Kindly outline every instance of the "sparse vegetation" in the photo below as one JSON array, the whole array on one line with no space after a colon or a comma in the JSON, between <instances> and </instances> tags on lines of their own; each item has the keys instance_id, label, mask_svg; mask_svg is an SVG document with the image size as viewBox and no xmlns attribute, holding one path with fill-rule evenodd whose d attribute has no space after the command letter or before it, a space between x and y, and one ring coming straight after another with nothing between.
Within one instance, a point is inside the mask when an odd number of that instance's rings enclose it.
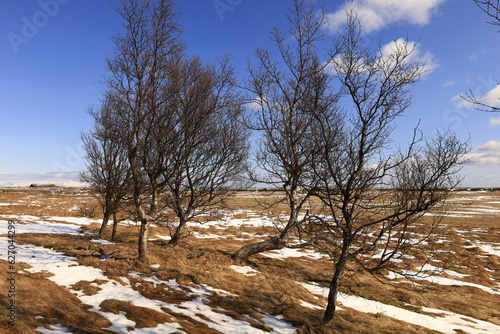
<instances>
[{"instance_id":1,"label":"sparse vegetation","mask_svg":"<svg viewBox=\"0 0 500 334\"><path fill-rule=\"evenodd\" d=\"M181 241L177 247L166 247L168 228L160 226L151 228L150 263L158 265L152 267L137 261L136 247L139 227L130 221L118 224L117 243L101 244L93 242L100 228L101 211L93 222L84 219L83 231L95 234L18 234L18 243L42 246L74 258L78 265L99 269L106 276L97 280L76 276L74 284L66 287L53 283L54 274L46 272L30 273L28 265L18 263L19 287L18 329L31 334L39 326L49 328L58 324L73 331L102 333L111 326L110 321L83 304L75 295L95 297L110 285L128 287L138 294L134 298L125 299L115 294L97 304L101 311L123 316L140 327L179 324L179 330L188 333L210 333L225 332L214 328L217 314L249 324L257 330L280 332L264 321L266 315L280 316L300 333L348 333L359 332L396 333L438 333L432 330L397 320L381 312L377 314L364 313L364 308L351 309L340 302L335 321L329 325L320 324L327 298L312 293L298 283L303 282L328 286L333 265L327 258L322 258L310 247L294 255L273 251L254 256L248 266L257 272L251 277L233 270L239 266L231 258L232 253L248 242L266 239L265 227L258 217L266 217L256 202L276 192L247 191L237 193L226 203L239 213L205 225L188 224L187 229L191 235ZM356 262L348 265L344 283L340 289L343 294L358 296L439 319L444 319L428 309L438 309L459 314L477 322L484 321L500 326L499 314L495 311L500 301L498 292L500 265L500 257L486 252L486 246L498 247L498 220L500 196L499 192L453 192L444 222L448 233L444 238L428 240L451 252L451 256L433 259L432 266L449 269L437 277L454 279L455 285L443 285L433 277L412 283L401 277L391 280L386 272L376 277L364 272ZM0 206L0 220L14 218L21 224L37 221L38 207L28 204L36 199L47 208L44 220L64 224L63 216L68 223L81 219L73 209L77 204L90 206L98 204L88 191L69 190L58 195L31 189L22 190L8 189L0 194L0 202L13 204ZM0 303L5 303L6 260L0 260ZM150 309L141 303L138 296L167 303L171 308ZM417 269L420 259L409 257L403 259L408 268ZM198 303L202 308L196 313L188 313L186 307ZM489 292L474 286L461 285L463 281L493 290ZM15 333L2 323L0 332ZM276 210L269 218L284 213ZM423 216L422 220L433 220L433 216ZM100 259L102 254L111 256L105 260ZM295 232L291 240L298 240Z\"/></svg>"}]
</instances>

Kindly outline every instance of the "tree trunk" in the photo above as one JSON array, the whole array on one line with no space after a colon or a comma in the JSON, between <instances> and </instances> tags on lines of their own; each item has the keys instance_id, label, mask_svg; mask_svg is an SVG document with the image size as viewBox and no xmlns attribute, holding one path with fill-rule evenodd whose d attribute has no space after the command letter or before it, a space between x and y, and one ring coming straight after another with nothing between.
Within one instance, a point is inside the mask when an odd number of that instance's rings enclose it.
<instances>
[{"instance_id":1,"label":"tree trunk","mask_svg":"<svg viewBox=\"0 0 500 334\"><path fill-rule=\"evenodd\" d=\"M182 233L184 228L187 223L187 221L181 221L177 227L175 232L170 241L169 242L170 245L177 245L180 240L182 237Z\"/></svg>"},{"instance_id":2,"label":"tree trunk","mask_svg":"<svg viewBox=\"0 0 500 334\"><path fill-rule=\"evenodd\" d=\"M259 253L270 250L276 250L281 249L285 246L285 242L280 239L282 238L272 237L268 239L260 242L245 245L232 255L232 259L240 261L248 261L248 258L253 255Z\"/></svg>"},{"instance_id":3,"label":"tree trunk","mask_svg":"<svg viewBox=\"0 0 500 334\"><path fill-rule=\"evenodd\" d=\"M118 223L116 211L115 213L114 211L113 216L113 225L112 232L111 241L115 241L116 230L117 228Z\"/></svg>"},{"instance_id":4,"label":"tree trunk","mask_svg":"<svg viewBox=\"0 0 500 334\"><path fill-rule=\"evenodd\" d=\"M99 231L99 236L101 239L104 235L105 230L107 226L109 220L110 214L109 212L105 212L104 215L100 230Z\"/></svg>"},{"instance_id":5,"label":"tree trunk","mask_svg":"<svg viewBox=\"0 0 500 334\"><path fill-rule=\"evenodd\" d=\"M149 221L147 220L143 220L145 221L141 221L139 236L139 246L138 244L139 259L142 263L143 262L147 263L148 259L148 235Z\"/></svg>"},{"instance_id":6,"label":"tree trunk","mask_svg":"<svg viewBox=\"0 0 500 334\"><path fill-rule=\"evenodd\" d=\"M291 235L295 226L297 226L297 219L295 218L286 225L284 229L281 233L279 239L282 241L280 242L286 243Z\"/></svg>"},{"instance_id":7,"label":"tree trunk","mask_svg":"<svg viewBox=\"0 0 500 334\"><path fill-rule=\"evenodd\" d=\"M338 261L335 266L335 270L334 275L330 284L327 307L325 311L324 316L322 321L325 325L330 323L333 320L336 308L336 304L338 293L338 289L341 278L348 259L346 255L342 254L340 259Z\"/></svg>"},{"instance_id":8,"label":"tree trunk","mask_svg":"<svg viewBox=\"0 0 500 334\"><path fill-rule=\"evenodd\" d=\"M297 224L297 218L292 216L287 224L285 228L281 233L279 237L272 237L269 239L259 242L246 245L242 247L236 252L232 256L233 260L243 261L241 262L247 261L250 256L266 251L273 250L278 250L286 247L286 244L293 231L293 229Z\"/></svg>"}]
</instances>

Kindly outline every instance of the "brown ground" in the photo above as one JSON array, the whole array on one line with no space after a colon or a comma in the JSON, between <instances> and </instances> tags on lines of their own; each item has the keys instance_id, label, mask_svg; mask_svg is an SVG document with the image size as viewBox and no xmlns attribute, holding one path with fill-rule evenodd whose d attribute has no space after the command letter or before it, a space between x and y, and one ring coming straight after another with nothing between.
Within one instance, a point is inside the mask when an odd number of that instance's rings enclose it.
<instances>
[{"instance_id":1,"label":"brown ground","mask_svg":"<svg viewBox=\"0 0 500 334\"><path fill-rule=\"evenodd\" d=\"M136 246L138 229L134 224L118 226L117 244L102 245L89 242L95 237L88 235L77 236L41 234L21 234L17 236L18 243L27 243L51 248L77 258L79 264L100 268L108 278L117 280L127 276L131 285L145 297L178 305L194 298L187 293L129 276L130 270L152 275L163 281L175 280L188 292L189 288L204 284L235 294L230 298L221 293L208 297L206 304L233 318L243 320L264 331L271 330L260 321L262 312L282 316L302 333L436 333L430 330L396 320L381 314L369 314L346 308L338 312L332 326L318 326L326 300L315 296L295 282L314 282L327 285L334 268L328 259L315 260L304 257L276 259L260 255L252 258L251 267L261 273L254 276L246 276L228 268L235 264L230 255L244 244L264 238L269 229L248 226L219 229L214 226L190 228L193 235L186 238L176 247L167 246L165 241L158 238L150 243L150 263L160 264L158 269L136 262ZM434 264L468 276L462 280L494 288L500 283L500 257L484 252L478 245L485 243L500 245L500 192L455 192L449 207L449 216L443 222L446 226L446 240L439 243L452 254L437 260ZM8 283L6 275L8 264L4 257L0 261L0 333L34 333L36 327L61 324L75 333L107 333L102 329L110 326L109 320L80 302L73 293L49 280L46 274L30 274L23 271L23 264L17 264L18 277L16 289L18 305L15 329L6 325ZM450 311L500 325L500 295L488 293L475 287L434 285L423 290L405 282L394 284L383 276L376 278L352 266L340 289L344 292L419 312L422 306ZM0 221L12 215L31 215L47 220L52 216L69 217L93 216L97 220L100 216L97 202L85 190L45 189L0 189ZM137 306L131 302L109 299L100 305L100 311L125 314L127 318L136 322L136 327L153 327L161 323L178 322L186 333L220 333L199 321L167 310L163 313ZM233 217L247 220L260 212L254 197L268 198L276 193L261 194L248 192L235 197L231 203L231 208L241 210ZM102 282L89 282L83 279L71 289L90 295L97 293ZM169 236L169 230L164 227L151 228L151 237L158 235ZM83 227L87 232L98 233L99 223ZM98 257L102 254L112 254L111 260L100 261ZM220 235L218 239L196 237L203 234ZM301 305L302 300L322 309L312 309ZM6 235L7 231L0 231L0 235ZM442 277L454 278L443 273Z\"/></svg>"}]
</instances>

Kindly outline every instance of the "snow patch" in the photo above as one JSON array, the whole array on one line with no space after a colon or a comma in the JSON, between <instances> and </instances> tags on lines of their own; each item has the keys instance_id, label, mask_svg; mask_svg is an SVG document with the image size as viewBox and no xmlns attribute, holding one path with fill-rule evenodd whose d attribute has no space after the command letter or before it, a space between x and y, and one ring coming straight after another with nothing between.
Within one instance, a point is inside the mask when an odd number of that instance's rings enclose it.
<instances>
[{"instance_id":1,"label":"snow patch","mask_svg":"<svg viewBox=\"0 0 500 334\"><path fill-rule=\"evenodd\" d=\"M338 300L343 306L355 309L361 312L376 314L380 313L399 320L441 332L447 334L455 334L458 329L471 334L500 333L500 326L484 321L479 320L459 314L441 310L426 308L421 309L425 312L434 313L440 317L436 318L432 316L414 312L376 301L367 299L360 297L339 293ZM314 283L305 283L299 282L299 284L308 289L311 293L327 297L329 289Z\"/></svg>"},{"instance_id":2,"label":"snow patch","mask_svg":"<svg viewBox=\"0 0 500 334\"><path fill-rule=\"evenodd\" d=\"M233 270L246 276L257 276L258 274L262 274L260 272L254 269L249 266L242 266L230 265L229 268L231 268Z\"/></svg>"},{"instance_id":3,"label":"snow patch","mask_svg":"<svg viewBox=\"0 0 500 334\"><path fill-rule=\"evenodd\" d=\"M44 328L46 327L41 327L41 326L35 329L35 331L45 334L63 334L70 333L70 331L65 327L59 324L55 325L49 325L50 329Z\"/></svg>"},{"instance_id":4,"label":"snow patch","mask_svg":"<svg viewBox=\"0 0 500 334\"><path fill-rule=\"evenodd\" d=\"M112 242L102 239L94 239L90 240L90 242L97 243L97 244L110 245L114 244L116 243Z\"/></svg>"}]
</instances>

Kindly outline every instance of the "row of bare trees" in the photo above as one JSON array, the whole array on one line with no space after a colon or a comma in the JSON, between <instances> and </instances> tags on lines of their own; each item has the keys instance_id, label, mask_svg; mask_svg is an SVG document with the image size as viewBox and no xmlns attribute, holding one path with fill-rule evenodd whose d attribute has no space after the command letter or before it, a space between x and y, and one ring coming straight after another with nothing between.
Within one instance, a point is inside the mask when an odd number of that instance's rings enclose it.
<instances>
[{"instance_id":1,"label":"row of bare trees","mask_svg":"<svg viewBox=\"0 0 500 334\"><path fill-rule=\"evenodd\" d=\"M179 218L170 243L177 243L182 236L184 225L197 215L207 212L245 184L243 176L247 168L250 132L259 139L253 148L255 173L249 173L251 180L283 191L283 197L267 206L286 204L289 213L267 240L244 246L233 255L234 260L243 261L260 252L288 247L314 246L331 257L334 266L324 323L328 323L333 319L339 286L349 262L362 262L384 248L379 263L367 262L363 264L369 270L379 269L408 250L414 235L407 233L423 214L443 203L452 188L460 182L457 173L468 145L447 132L439 133L435 138L423 139L418 129L412 130L405 148L391 137L396 123L410 106L410 86L419 81L425 71L425 64L413 61L414 43L392 43L390 48L371 50L365 46L356 12L349 12L347 29L331 43L328 52L322 52L325 40L321 31L327 19L307 0L294 0L288 16L290 29L285 33L275 28L270 35L276 51L257 49L255 63L250 63L244 87L245 100L238 89L234 71L227 58L216 65L206 65L199 58L186 57L173 3L169 0L150 2L124 0L120 12L126 23L124 35L115 38L116 49L114 57L108 59L108 88L100 108L91 112L95 119L95 128L83 137L88 155L88 171L82 176L100 196L104 209L103 232L109 218L126 202L132 218L140 222L139 259L146 261L148 227L151 222L160 222L167 208ZM300 235L302 242L297 244L292 236Z\"/></svg>"},{"instance_id":2,"label":"row of bare trees","mask_svg":"<svg viewBox=\"0 0 500 334\"><path fill-rule=\"evenodd\" d=\"M140 223L139 243L138 248L140 260L147 261L148 228L151 223L163 221L166 210L173 212L179 221L169 243L175 244L180 240L186 223L196 216L203 214L213 206L221 202L242 184L241 174L245 168L248 151L248 130L242 126L242 99L234 88L236 84L233 71L227 58L216 65L204 64L198 57L186 57L177 22L178 16L172 1L162 0L154 3L131 0L126 0L118 10L125 22L125 34L114 39L116 47L115 56L107 60L109 75L106 82L108 88L100 107L90 113L95 119L95 128L83 137L87 153L88 169L82 176L100 196L104 214L101 235L110 216L126 206L130 217Z\"/></svg>"}]
</instances>

